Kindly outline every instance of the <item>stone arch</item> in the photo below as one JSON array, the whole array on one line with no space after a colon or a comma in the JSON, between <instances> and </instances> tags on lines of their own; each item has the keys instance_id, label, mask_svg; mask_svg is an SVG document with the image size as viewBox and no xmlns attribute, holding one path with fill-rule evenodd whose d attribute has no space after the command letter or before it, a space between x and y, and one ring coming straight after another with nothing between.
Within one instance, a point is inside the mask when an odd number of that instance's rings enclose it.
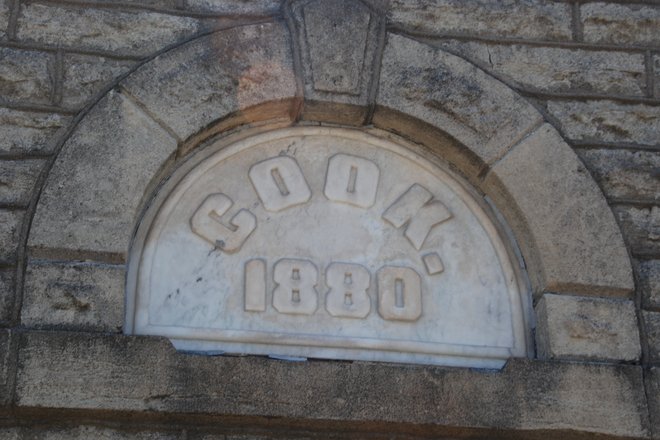
<instances>
[{"instance_id":1,"label":"stone arch","mask_svg":"<svg viewBox=\"0 0 660 440\"><path fill-rule=\"evenodd\" d=\"M633 288L630 263L618 226L599 188L568 145L538 111L515 92L465 60L405 36L385 32L382 17L368 7L359 12L370 15L372 25L364 36L358 93L339 89L327 91L314 85L320 69L340 69L338 75L348 75L352 65L319 63L300 56L301 46L318 44L304 30L295 10L289 26L279 21L241 26L215 32L161 54L126 77L91 109L66 141L45 183L34 217L28 243L30 256L60 259L84 259L126 262L135 227L155 188L189 152L210 136L248 125L271 127L310 123L338 123L395 133L418 143L423 150L443 158L494 203L512 229L522 251L535 292L579 293L606 296L628 294ZM373 41L378 34L385 37L381 48Z\"/></svg>"}]
</instances>

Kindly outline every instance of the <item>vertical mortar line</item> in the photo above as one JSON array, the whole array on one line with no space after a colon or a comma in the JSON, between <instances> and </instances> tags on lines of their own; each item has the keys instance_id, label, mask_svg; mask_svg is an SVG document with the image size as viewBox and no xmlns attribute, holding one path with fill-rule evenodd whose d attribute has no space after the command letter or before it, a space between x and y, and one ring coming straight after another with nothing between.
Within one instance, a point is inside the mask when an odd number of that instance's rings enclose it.
<instances>
[{"instance_id":1,"label":"vertical mortar line","mask_svg":"<svg viewBox=\"0 0 660 440\"><path fill-rule=\"evenodd\" d=\"M581 6L580 2L573 2L572 5L572 14L571 18L572 36L573 40L577 42L583 42L583 30L581 20L581 13L580 8Z\"/></svg>"},{"instance_id":2,"label":"vertical mortar line","mask_svg":"<svg viewBox=\"0 0 660 440\"><path fill-rule=\"evenodd\" d=\"M54 77L53 84L53 88L51 100L51 104L55 106L59 106L62 102L64 82L64 60L63 62L64 55L62 50L58 48L55 54L55 62L53 75Z\"/></svg>"},{"instance_id":3,"label":"vertical mortar line","mask_svg":"<svg viewBox=\"0 0 660 440\"><path fill-rule=\"evenodd\" d=\"M299 42L299 37L292 9L291 0L286 0L282 2L282 15L284 16L291 40L291 46L293 66L296 83L296 97L298 102L294 105L292 117L293 122L298 122L301 118L304 105L304 85L301 48Z\"/></svg>"},{"instance_id":4,"label":"vertical mortar line","mask_svg":"<svg viewBox=\"0 0 660 440\"><path fill-rule=\"evenodd\" d=\"M379 16L379 24L378 43L372 63L372 74L370 80L370 87L368 97L368 109L367 114L365 117L364 125L368 125L372 124L373 116L375 112L377 94L379 85L383 56L386 43L387 29L387 20L385 16Z\"/></svg>"},{"instance_id":5,"label":"vertical mortar line","mask_svg":"<svg viewBox=\"0 0 660 440\"><path fill-rule=\"evenodd\" d=\"M9 40L12 41L16 40L17 27L17 23L21 5L21 0L13 0L10 5L10 13L7 26L6 33Z\"/></svg>"},{"instance_id":6,"label":"vertical mortar line","mask_svg":"<svg viewBox=\"0 0 660 440\"><path fill-rule=\"evenodd\" d=\"M647 97L652 98L654 97L655 77L653 62L653 55L651 50L646 50L644 54L645 63L646 85L647 91L646 92Z\"/></svg>"}]
</instances>

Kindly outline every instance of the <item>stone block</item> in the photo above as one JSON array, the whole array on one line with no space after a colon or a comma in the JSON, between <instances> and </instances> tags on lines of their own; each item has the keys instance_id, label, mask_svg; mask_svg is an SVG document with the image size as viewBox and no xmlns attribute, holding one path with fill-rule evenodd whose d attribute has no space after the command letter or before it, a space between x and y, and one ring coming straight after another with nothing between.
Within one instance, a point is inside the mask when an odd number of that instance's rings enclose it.
<instances>
[{"instance_id":1,"label":"stone block","mask_svg":"<svg viewBox=\"0 0 660 440\"><path fill-rule=\"evenodd\" d=\"M0 329L0 407L4 406L11 402L12 398L12 390L15 378L16 365L15 350L14 344L16 340L16 334L10 330L4 329Z\"/></svg>"},{"instance_id":2,"label":"stone block","mask_svg":"<svg viewBox=\"0 0 660 440\"><path fill-rule=\"evenodd\" d=\"M606 196L610 199L627 200L660 201L660 152L650 151L637 151L620 149L587 149L577 151L577 153L601 187Z\"/></svg>"},{"instance_id":3,"label":"stone block","mask_svg":"<svg viewBox=\"0 0 660 440\"><path fill-rule=\"evenodd\" d=\"M551 126L546 124L518 144L500 161L494 165L484 181L484 187L503 211L514 231L519 231L517 238L525 256L530 276L537 292L546 291L605 295L628 296L634 288L630 260L617 223L600 190L574 152Z\"/></svg>"},{"instance_id":4,"label":"stone block","mask_svg":"<svg viewBox=\"0 0 660 440\"><path fill-rule=\"evenodd\" d=\"M647 394L651 428L651 438L658 438L660 435L660 367L653 367L648 370L645 375L645 385Z\"/></svg>"},{"instance_id":5,"label":"stone block","mask_svg":"<svg viewBox=\"0 0 660 440\"><path fill-rule=\"evenodd\" d=\"M0 0L0 39L4 40L6 37L6 30L8 26L10 11L9 9L11 4L11 0Z\"/></svg>"},{"instance_id":6,"label":"stone block","mask_svg":"<svg viewBox=\"0 0 660 440\"><path fill-rule=\"evenodd\" d=\"M0 209L0 263L9 264L14 264L17 257L17 250L19 243L21 228L24 215L24 211L20 210L12 210Z\"/></svg>"},{"instance_id":7,"label":"stone block","mask_svg":"<svg viewBox=\"0 0 660 440\"><path fill-rule=\"evenodd\" d=\"M508 149L541 122L541 117L533 107L504 85L466 61L448 53L399 35L389 34L383 57L374 123L378 126L383 126L384 114L388 109L414 117L443 130L462 143L484 163L492 163L503 155ZM387 127L399 131L409 131L404 127Z\"/></svg>"},{"instance_id":8,"label":"stone block","mask_svg":"<svg viewBox=\"0 0 660 440\"><path fill-rule=\"evenodd\" d=\"M644 57L642 54L608 51L599 51L551 47L545 47L517 44L493 44L455 40L447 40L437 44L450 51L477 63L486 70L519 87L532 91L570 93L594 93L636 96L646 96L646 77Z\"/></svg>"},{"instance_id":9,"label":"stone block","mask_svg":"<svg viewBox=\"0 0 660 440\"><path fill-rule=\"evenodd\" d=\"M408 31L430 35L464 34L476 36L550 40L571 40L571 9L569 4L528 0L509 2L484 2L476 0L392 0L390 4L389 17L393 24Z\"/></svg>"},{"instance_id":10,"label":"stone block","mask_svg":"<svg viewBox=\"0 0 660 440\"><path fill-rule=\"evenodd\" d=\"M584 41L595 43L617 44L651 46L658 46L660 42L660 34L658 30L660 26L660 9L659 5L627 4L622 4L599 2L581 4L580 11L583 31Z\"/></svg>"},{"instance_id":11,"label":"stone block","mask_svg":"<svg viewBox=\"0 0 660 440\"><path fill-rule=\"evenodd\" d=\"M638 282L638 289L640 290L642 298L642 305L646 308L660 309L660 259L639 261L634 265L636 270Z\"/></svg>"},{"instance_id":12,"label":"stone block","mask_svg":"<svg viewBox=\"0 0 660 440\"><path fill-rule=\"evenodd\" d=\"M619 220L622 231L633 254L651 255L656 255L660 254L660 206L645 207L622 205L616 205L612 207Z\"/></svg>"},{"instance_id":13,"label":"stone block","mask_svg":"<svg viewBox=\"0 0 660 440\"><path fill-rule=\"evenodd\" d=\"M68 139L50 173L33 220L29 243L31 247L57 249L67 252L101 252L121 254L126 253L141 200L152 178L178 147L176 142L168 133L121 93L112 91L96 105Z\"/></svg>"},{"instance_id":14,"label":"stone block","mask_svg":"<svg viewBox=\"0 0 660 440\"><path fill-rule=\"evenodd\" d=\"M660 312L643 311L642 313L645 325L646 336L648 345L648 358L651 363L658 365L660 365Z\"/></svg>"},{"instance_id":15,"label":"stone block","mask_svg":"<svg viewBox=\"0 0 660 440\"><path fill-rule=\"evenodd\" d=\"M0 153L17 154L48 154L52 152L59 137L71 121L71 117L55 113L42 113L22 111L4 108L0 108L0 131L3 135L0 139Z\"/></svg>"},{"instance_id":16,"label":"stone block","mask_svg":"<svg viewBox=\"0 0 660 440\"><path fill-rule=\"evenodd\" d=\"M27 3L22 5L18 19L17 39L21 41L76 48L108 51L135 56L145 56L194 34L201 30L200 21L192 18L141 10L96 9L87 7L65 6L50 4Z\"/></svg>"},{"instance_id":17,"label":"stone block","mask_svg":"<svg viewBox=\"0 0 660 440\"><path fill-rule=\"evenodd\" d=\"M361 2L346 0L326 1L298 2L293 4L292 13L297 27L303 70L306 104L302 115L303 119L320 119L326 122L331 122L362 125L367 115L373 71L383 18ZM324 108L316 103L324 101L345 104L353 111L339 110L330 106Z\"/></svg>"},{"instance_id":18,"label":"stone block","mask_svg":"<svg viewBox=\"0 0 660 440\"><path fill-rule=\"evenodd\" d=\"M608 142L614 143L623 142L650 145L659 145L658 134L660 130L660 107L641 104L627 104L604 100L592 101L549 101L547 105L548 112L560 123L560 129L564 135L573 140L595 143Z\"/></svg>"},{"instance_id":19,"label":"stone block","mask_svg":"<svg viewBox=\"0 0 660 440\"><path fill-rule=\"evenodd\" d=\"M9 322L11 318L12 308L14 303L15 287L15 269L11 268L12 269L4 269L0 270L0 324L7 323Z\"/></svg>"},{"instance_id":20,"label":"stone block","mask_svg":"<svg viewBox=\"0 0 660 440\"><path fill-rule=\"evenodd\" d=\"M77 109L81 108L88 103L88 101L116 78L130 69L135 63L131 61L116 60L100 57L75 54L65 54L63 61L64 70L63 73L63 88L62 105L69 108Z\"/></svg>"},{"instance_id":21,"label":"stone block","mask_svg":"<svg viewBox=\"0 0 660 440\"><path fill-rule=\"evenodd\" d=\"M660 55L657 54L653 56L654 87L654 95L656 98L660 98Z\"/></svg>"},{"instance_id":22,"label":"stone block","mask_svg":"<svg viewBox=\"0 0 660 440\"><path fill-rule=\"evenodd\" d=\"M124 319L124 267L91 263L54 264L41 261L30 263L26 271L21 321L24 326L39 328L57 327L70 329L114 332L121 331Z\"/></svg>"},{"instance_id":23,"label":"stone block","mask_svg":"<svg viewBox=\"0 0 660 440\"><path fill-rule=\"evenodd\" d=\"M184 0L184 9L191 11L228 15L255 15L260 16L273 15L279 13L281 0L189 0Z\"/></svg>"},{"instance_id":24,"label":"stone block","mask_svg":"<svg viewBox=\"0 0 660 440\"><path fill-rule=\"evenodd\" d=\"M133 430L127 431L100 426L93 426L81 424L77 426L69 426L65 423L54 423L42 422L40 423L33 423L27 426L8 428L0 428L0 438L7 440L124 440L172 440L181 439L181 433L174 432L142 431L137 431Z\"/></svg>"},{"instance_id":25,"label":"stone block","mask_svg":"<svg viewBox=\"0 0 660 440\"><path fill-rule=\"evenodd\" d=\"M240 118L244 112L243 124L258 120L263 116L289 118L292 107L291 98L295 97L296 87L287 29L282 23L267 23L237 27L215 33L158 57L129 76L122 85L181 138L185 140L202 128L231 114ZM272 114L250 114L244 111L254 105L273 102Z\"/></svg>"},{"instance_id":26,"label":"stone block","mask_svg":"<svg viewBox=\"0 0 660 440\"><path fill-rule=\"evenodd\" d=\"M31 160L0 160L0 203L10 205L14 205L24 207L28 205L32 196L36 182L46 162L45 160L37 159Z\"/></svg>"},{"instance_id":27,"label":"stone block","mask_svg":"<svg viewBox=\"0 0 660 440\"><path fill-rule=\"evenodd\" d=\"M273 420L284 417L309 423L338 419L345 423L366 423L382 429L393 422L439 430L458 426L493 429L504 435L512 430L575 431L634 437L649 436L641 367L635 366L542 362L523 359L511 360L501 372L354 362L314 362L294 363L254 357L219 357L197 356L176 353L166 341L154 338L99 335L80 333L26 332L21 335L16 392L18 407L58 408L133 411L147 411L164 414L210 414Z\"/></svg>"},{"instance_id":28,"label":"stone block","mask_svg":"<svg viewBox=\"0 0 660 440\"><path fill-rule=\"evenodd\" d=\"M54 87L54 69L54 55L44 52L7 48L0 48L0 96L6 101L39 104L50 104Z\"/></svg>"},{"instance_id":29,"label":"stone block","mask_svg":"<svg viewBox=\"0 0 660 440\"><path fill-rule=\"evenodd\" d=\"M537 320L537 346L539 357L545 359L553 359L615 361L637 361L641 355L640 341L634 303L627 301L545 294L536 306Z\"/></svg>"}]
</instances>

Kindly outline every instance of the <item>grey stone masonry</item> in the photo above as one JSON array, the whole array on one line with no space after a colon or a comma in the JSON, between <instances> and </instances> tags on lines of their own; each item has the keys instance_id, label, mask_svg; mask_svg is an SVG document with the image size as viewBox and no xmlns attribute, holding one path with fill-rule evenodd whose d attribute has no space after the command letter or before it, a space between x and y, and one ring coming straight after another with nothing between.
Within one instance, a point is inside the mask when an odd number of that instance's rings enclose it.
<instances>
[{"instance_id":1,"label":"grey stone masonry","mask_svg":"<svg viewBox=\"0 0 660 440\"><path fill-rule=\"evenodd\" d=\"M12 0L0 0L0 40L4 40L6 37L6 31L8 24L10 12L9 8Z\"/></svg>"},{"instance_id":2,"label":"grey stone masonry","mask_svg":"<svg viewBox=\"0 0 660 440\"><path fill-rule=\"evenodd\" d=\"M590 2L582 5L580 9L584 39L586 42L632 45L652 46L656 47L660 46L660 5L630 4L623 4L599 2Z\"/></svg>"},{"instance_id":3,"label":"grey stone masonry","mask_svg":"<svg viewBox=\"0 0 660 440\"><path fill-rule=\"evenodd\" d=\"M116 332L121 331L124 319L124 267L91 263L63 263L33 262L28 267L26 272L21 321L24 326L40 328L55 327L79 330Z\"/></svg>"},{"instance_id":4,"label":"grey stone masonry","mask_svg":"<svg viewBox=\"0 0 660 440\"><path fill-rule=\"evenodd\" d=\"M17 39L21 41L66 47L75 47L93 50L111 51L134 56L146 56L168 45L179 41L200 31L201 23L196 19L147 11L107 9L101 9L33 3L22 3L17 26Z\"/></svg>"},{"instance_id":5,"label":"grey stone masonry","mask_svg":"<svg viewBox=\"0 0 660 440\"><path fill-rule=\"evenodd\" d=\"M0 438L7 440L40 439L47 440L156 440L176 440L182 438L182 432L137 431L132 430L126 431L105 427L85 425L75 426L62 426L62 422L49 427L44 426L5 428L0 428Z\"/></svg>"},{"instance_id":6,"label":"grey stone masonry","mask_svg":"<svg viewBox=\"0 0 660 440\"><path fill-rule=\"evenodd\" d=\"M654 85L654 95L656 98L660 98L660 55L656 54L653 57L653 61Z\"/></svg>"},{"instance_id":7,"label":"grey stone masonry","mask_svg":"<svg viewBox=\"0 0 660 440\"><path fill-rule=\"evenodd\" d=\"M442 430L456 426L496 430L501 436L518 429L563 433L575 430L619 436L648 437L648 428L641 367L608 365L537 362L513 358L501 372L355 362L310 362L294 363L254 357L222 357L194 356L177 353L166 340L154 338L47 332L21 333L16 390L18 408L24 407L88 409L207 415L230 414L234 417L253 417L260 420L284 417L309 423L327 420L341 420L343 424L360 422L383 428L392 423L423 425L438 437Z\"/></svg>"},{"instance_id":8,"label":"grey stone masonry","mask_svg":"<svg viewBox=\"0 0 660 440\"><path fill-rule=\"evenodd\" d=\"M650 362L656 365L660 365L660 312L643 311L643 315L644 323L645 323L646 337L648 345L648 357Z\"/></svg>"},{"instance_id":9,"label":"grey stone masonry","mask_svg":"<svg viewBox=\"0 0 660 440\"><path fill-rule=\"evenodd\" d=\"M7 323L10 321L14 300L15 280L15 268L9 268L7 269L0 269L0 324Z\"/></svg>"},{"instance_id":10,"label":"grey stone masonry","mask_svg":"<svg viewBox=\"0 0 660 440\"><path fill-rule=\"evenodd\" d=\"M0 160L0 204L26 207L31 199L35 184L45 164L45 160L37 159L29 160Z\"/></svg>"},{"instance_id":11,"label":"grey stone masonry","mask_svg":"<svg viewBox=\"0 0 660 440\"><path fill-rule=\"evenodd\" d=\"M183 8L186 10L227 15L272 15L279 12L281 4L281 0L183 0Z\"/></svg>"},{"instance_id":12,"label":"grey stone masonry","mask_svg":"<svg viewBox=\"0 0 660 440\"><path fill-rule=\"evenodd\" d=\"M586 102L578 101L549 101L547 107L550 114L558 120L561 130L569 139L593 143L609 142L613 143L622 142L656 146L660 144L658 136L660 132L660 106L655 106L640 104L627 104L606 100L591 100Z\"/></svg>"},{"instance_id":13,"label":"grey stone masonry","mask_svg":"<svg viewBox=\"0 0 660 440\"><path fill-rule=\"evenodd\" d=\"M660 206L641 206L617 205L613 208L621 226L624 235L633 254L644 255L660 255Z\"/></svg>"},{"instance_id":14,"label":"grey stone masonry","mask_svg":"<svg viewBox=\"0 0 660 440\"><path fill-rule=\"evenodd\" d=\"M652 429L651 433L653 438L658 438L660 435L660 367L653 367L645 375L645 381L647 392L649 399L648 405L649 407L650 420Z\"/></svg>"},{"instance_id":15,"label":"grey stone masonry","mask_svg":"<svg viewBox=\"0 0 660 440\"><path fill-rule=\"evenodd\" d=\"M13 346L16 336L11 330L0 328L0 407L7 405L11 402L12 394L12 388L14 380L15 366L15 358Z\"/></svg>"},{"instance_id":16,"label":"grey stone masonry","mask_svg":"<svg viewBox=\"0 0 660 440\"><path fill-rule=\"evenodd\" d=\"M638 289L641 291L642 303L645 308L659 310L660 312L660 259L653 259L651 260L647 260L639 261L635 264L638 281Z\"/></svg>"},{"instance_id":17,"label":"grey stone masonry","mask_svg":"<svg viewBox=\"0 0 660 440\"><path fill-rule=\"evenodd\" d=\"M526 0L511 2L486 2L475 0L391 0L389 18L393 24L410 31L431 34L469 34L477 36L551 40L570 40L572 35L571 28L571 6L567 3Z\"/></svg>"},{"instance_id":18,"label":"grey stone masonry","mask_svg":"<svg viewBox=\"0 0 660 440\"><path fill-rule=\"evenodd\" d=\"M14 110L6 108L0 108L0 130L3 134L0 138L0 155L7 154L13 155L28 154L47 154L52 152L58 139L58 135L62 134L70 122L71 117L55 113L46 113Z\"/></svg>"},{"instance_id":19,"label":"grey stone masonry","mask_svg":"<svg viewBox=\"0 0 660 440\"><path fill-rule=\"evenodd\" d=\"M643 97L646 96L646 77L643 53L634 53L607 51L600 51L526 45L491 44L456 40L449 40L436 43L450 51L475 62L481 67L515 86L530 91L572 93L602 93Z\"/></svg>"},{"instance_id":20,"label":"grey stone masonry","mask_svg":"<svg viewBox=\"0 0 660 440\"><path fill-rule=\"evenodd\" d=\"M19 243L20 231L24 215L24 211L20 210L14 210L0 209L0 264L14 264L17 257L17 250Z\"/></svg>"},{"instance_id":21,"label":"grey stone masonry","mask_svg":"<svg viewBox=\"0 0 660 440\"><path fill-rule=\"evenodd\" d=\"M55 78L54 65L55 59L53 54L45 52L7 48L0 48L0 98L6 102L21 102L31 104L50 104L52 100Z\"/></svg>"},{"instance_id":22,"label":"grey stone masonry","mask_svg":"<svg viewBox=\"0 0 660 440\"><path fill-rule=\"evenodd\" d=\"M585 150L577 150L578 154L601 187L609 200L633 200L660 203L660 151L639 151L619 149L587 149Z\"/></svg>"},{"instance_id":23,"label":"grey stone masonry","mask_svg":"<svg viewBox=\"0 0 660 440\"><path fill-rule=\"evenodd\" d=\"M537 322L537 346L539 357L546 359L578 359L636 361L641 357L641 351L635 309L633 301L611 300L549 294L545 294L536 306Z\"/></svg>"}]
</instances>

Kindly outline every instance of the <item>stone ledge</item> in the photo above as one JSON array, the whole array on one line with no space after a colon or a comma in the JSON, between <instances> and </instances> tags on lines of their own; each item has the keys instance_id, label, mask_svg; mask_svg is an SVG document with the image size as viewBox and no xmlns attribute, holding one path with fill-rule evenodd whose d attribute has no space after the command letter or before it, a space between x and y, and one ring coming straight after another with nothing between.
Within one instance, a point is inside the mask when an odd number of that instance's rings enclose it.
<instances>
[{"instance_id":1,"label":"stone ledge","mask_svg":"<svg viewBox=\"0 0 660 440\"><path fill-rule=\"evenodd\" d=\"M457 429L496 429L501 435L509 430L555 433L598 433L612 436L649 438L649 430L641 367L544 362L521 359L511 360L502 371L461 369L354 362L331 362L313 361L294 363L255 357L208 357L177 353L166 340L157 338L65 333L27 332L20 335L16 399L17 410L56 409L103 411L132 411L145 414L159 414L305 420L312 423L340 420L344 423L403 424L412 427L421 425L453 432Z\"/></svg>"}]
</instances>

